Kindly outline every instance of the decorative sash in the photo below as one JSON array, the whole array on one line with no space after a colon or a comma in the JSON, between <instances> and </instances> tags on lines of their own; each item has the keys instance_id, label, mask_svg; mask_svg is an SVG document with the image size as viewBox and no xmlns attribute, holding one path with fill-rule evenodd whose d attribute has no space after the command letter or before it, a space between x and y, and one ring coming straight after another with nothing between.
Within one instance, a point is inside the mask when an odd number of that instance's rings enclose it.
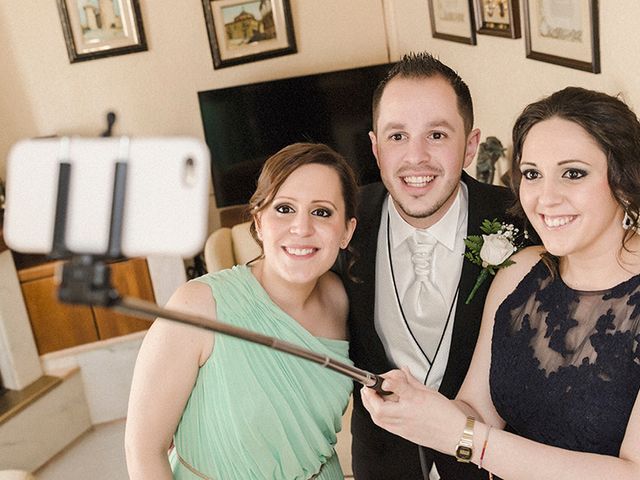
<instances>
[{"instance_id":1,"label":"decorative sash","mask_svg":"<svg viewBox=\"0 0 640 480\"><path fill-rule=\"evenodd\" d=\"M176 450L176 454L178 459L180 463L192 473L198 477L204 480L215 480L211 477L207 476L201 472L200 472L191 465L185 461L183 457L178 453L177 448Z\"/></svg>"},{"instance_id":2,"label":"decorative sash","mask_svg":"<svg viewBox=\"0 0 640 480\"><path fill-rule=\"evenodd\" d=\"M187 462L179 453L176 448L176 455L180 463L192 473L198 477L204 480L214 480L213 478L206 475L199 471L194 467ZM321 466L320 471L316 474L309 478L309 480L313 480L319 477L323 469L327 462Z\"/></svg>"}]
</instances>

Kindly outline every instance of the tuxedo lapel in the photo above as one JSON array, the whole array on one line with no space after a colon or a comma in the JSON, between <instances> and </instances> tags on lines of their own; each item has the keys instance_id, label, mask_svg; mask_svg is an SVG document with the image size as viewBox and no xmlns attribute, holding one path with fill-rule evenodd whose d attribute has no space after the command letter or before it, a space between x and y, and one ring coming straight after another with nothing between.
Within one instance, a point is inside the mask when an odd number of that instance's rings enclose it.
<instances>
[{"instance_id":1,"label":"tuxedo lapel","mask_svg":"<svg viewBox=\"0 0 640 480\"><path fill-rule=\"evenodd\" d=\"M387 193L382 183L378 183L364 187L361 191L360 205L358 223L352 242L358 256L352 272L357 281L344 281L351 301L350 306L351 356L356 366L375 373L384 373L391 368L382 344L375 330L374 317L377 239L381 221L381 211Z\"/></svg>"}]
</instances>

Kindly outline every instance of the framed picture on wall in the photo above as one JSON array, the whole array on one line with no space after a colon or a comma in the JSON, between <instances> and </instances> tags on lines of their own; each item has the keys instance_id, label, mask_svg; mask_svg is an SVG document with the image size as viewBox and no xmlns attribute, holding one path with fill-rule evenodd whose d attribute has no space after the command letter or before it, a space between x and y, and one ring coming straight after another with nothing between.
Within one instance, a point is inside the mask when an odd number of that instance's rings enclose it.
<instances>
[{"instance_id":1,"label":"framed picture on wall","mask_svg":"<svg viewBox=\"0 0 640 480\"><path fill-rule=\"evenodd\" d=\"M432 33L433 38L448 40L472 45L476 45L476 35L474 23L473 4L473 0L428 0Z\"/></svg>"},{"instance_id":2,"label":"framed picture on wall","mask_svg":"<svg viewBox=\"0 0 640 480\"><path fill-rule=\"evenodd\" d=\"M279 56L296 53L297 51L289 0L202 0L214 66L217 69Z\"/></svg>"},{"instance_id":3,"label":"framed picture on wall","mask_svg":"<svg viewBox=\"0 0 640 480\"><path fill-rule=\"evenodd\" d=\"M476 5L477 33L512 38L521 38L520 23L519 0L476 0Z\"/></svg>"},{"instance_id":4,"label":"framed picture on wall","mask_svg":"<svg viewBox=\"0 0 640 480\"><path fill-rule=\"evenodd\" d=\"M57 0L67 51L71 63L142 51L146 51L147 47L138 0Z\"/></svg>"},{"instance_id":5,"label":"framed picture on wall","mask_svg":"<svg viewBox=\"0 0 640 480\"><path fill-rule=\"evenodd\" d=\"M598 0L525 0L525 31L526 57L581 70L594 73L600 73Z\"/></svg>"}]
</instances>

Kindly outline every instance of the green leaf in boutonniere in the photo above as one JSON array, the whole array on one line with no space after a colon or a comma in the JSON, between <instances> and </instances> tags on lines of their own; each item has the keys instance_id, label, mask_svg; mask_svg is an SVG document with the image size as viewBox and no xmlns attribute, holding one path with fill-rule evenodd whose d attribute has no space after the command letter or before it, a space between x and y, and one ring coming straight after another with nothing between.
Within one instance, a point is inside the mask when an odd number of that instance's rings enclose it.
<instances>
[{"instance_id":1,"label":"green leaf in boutonniere","mask_svg":"<svg viewBox=\"0 0 640 480\"><path fill-rule=\"evenodd\" d=\"M508 267L514 263L510 258L523 244L522 239L528 239L528 234L526 230L521 234L515 225L498 222L496 218L492 221L485 219L480 228L482 235L469 235L464 240L467 250L464 255L471 262L481 267L481 271L464 304L469 304L480 286L491 275L495 275L500 268Z\"/></svg>"}]
</instances>

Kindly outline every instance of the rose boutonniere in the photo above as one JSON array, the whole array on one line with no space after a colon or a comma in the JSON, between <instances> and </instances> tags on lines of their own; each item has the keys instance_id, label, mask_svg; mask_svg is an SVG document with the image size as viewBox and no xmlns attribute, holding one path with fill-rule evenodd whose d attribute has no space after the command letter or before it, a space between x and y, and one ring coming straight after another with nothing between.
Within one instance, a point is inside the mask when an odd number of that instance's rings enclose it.
<instances>
[{"instance_id":1,"label":"rose boutonniere","mask_svg":"<svg viewBox=\"0 0 640 480\"><path fill-rule=\"evenodd\" d=\"M464 304L469 304L480 286L490 275L495 275L500 268L508 267L514 263L510 258L523 244L521 240L529 237L525 229L522 235L514 225L498 222L496 218L492 221L485 219L480 228L483 233L482 235L469 235L464 240L467 250L464 255L469 261L483 268Z\"/></svg>"}]
</instances>

